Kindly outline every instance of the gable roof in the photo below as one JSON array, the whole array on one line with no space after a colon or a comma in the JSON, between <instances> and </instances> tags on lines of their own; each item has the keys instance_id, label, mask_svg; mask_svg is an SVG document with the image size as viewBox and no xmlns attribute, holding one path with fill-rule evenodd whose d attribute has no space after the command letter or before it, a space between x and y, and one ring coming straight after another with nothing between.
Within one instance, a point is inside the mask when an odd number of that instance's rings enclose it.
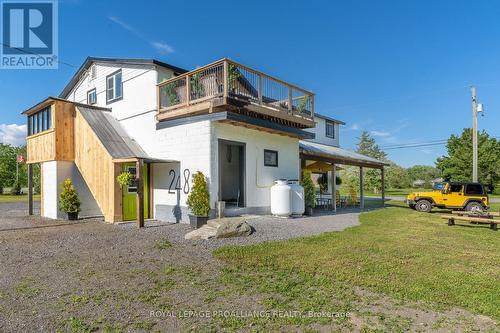
<instances>
[{"instance_id":1,"label":"gable roof","mask_svg":"<svg viewBox=\"0 0 500 333\"><path fill-rule=\"evenodd\" d=\"M60 98L66 98L69 93L74 86L79 80L81 76L85 71L89 69L91 65L95 62L102 62L120 64L128 64L151 65L155 65L172 70L177 74L181 74L189 71L154 59L135 58L116 58L94 57L87 57L84 62L73 76L65 87L59 95Z\"/></svg>"},{"instance_id":2,"label":"gable roof","mask_svg":"<svg viewBox=\"0 0 500 333\"><path fill-rule=\"evenodd\" d=\"M328 116L323 115L316 112L314 114L315 118L316 117L330 121L336 123L343 125L347 124L346 123L342 121L332 118Z\"/></svg>"}]
</instances>

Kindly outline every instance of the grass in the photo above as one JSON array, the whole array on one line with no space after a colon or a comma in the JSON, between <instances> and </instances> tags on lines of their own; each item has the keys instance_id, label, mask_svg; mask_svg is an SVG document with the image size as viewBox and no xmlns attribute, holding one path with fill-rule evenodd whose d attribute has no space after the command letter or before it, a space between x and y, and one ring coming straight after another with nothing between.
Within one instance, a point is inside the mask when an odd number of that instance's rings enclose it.
<instances>
[{"instance_id":1,"label":"grass","mask_svg":"<svg viewBox=\"0 0 500 333\"><path fill-rule=\"evenodd\" d=\"M173 246L173 244L169 241L165 239L166 240L162 240L156 241L156 242L154 246L156 249L161 250L167 249Z\"/></svg>"},{"instance_id":2,"label":"grass","mask_svg":"<svg viewBox=\"0 0 500 333\"><path fill-rule=\"evenodd\" d=\"M326 233L318 236L293 240L266 243L244 247L223 247L214 254L225 261L234 270L254 271L271 276L282 276L296 279L297 274L304 276L304 288L314 289L314 284L307 280L313 277L327 283L338 281L351 288L357 286L405 301L422 301L429 307L439 310L459 307L500 320L500 245L498 232L494 232L486 226L472 225L450 227L440 218L438 213L430 214L420 213L401 206L362 214L360 218L361 226L348 229L342 232ZM273 286L281 296L277 298L282 300L286 284L281 288L278 283ZM492 210L500 210L500 204L494 204Z\"/></svg>"},{"instance_id":3,"label":"grass","mask_svg":"<svg viewBox=\"0 0 500 333\"><path fill-rule=\"evenodd\" d=\"M0 197L0 203L5 202L27 202L28 200L28 196L27 194L19 195L15 195L1 194ZM33 197L33 200L36 201L40 201L40 196L39 194L35 194Z\"/></svg>"}]
</instances>

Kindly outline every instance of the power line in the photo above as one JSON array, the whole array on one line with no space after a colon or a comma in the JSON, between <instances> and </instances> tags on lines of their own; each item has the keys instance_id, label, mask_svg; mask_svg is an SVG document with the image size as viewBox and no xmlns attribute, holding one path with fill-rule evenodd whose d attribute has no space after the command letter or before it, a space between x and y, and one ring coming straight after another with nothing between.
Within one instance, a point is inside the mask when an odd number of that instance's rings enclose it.
<instances>
[{"instance_id":1,"label":"power line","mask_svg":"<svg viewBox=\"0 0 500 333\"><path fill-rule=\"evenodd\" d=\"M407 145L397 146L386 148L380 148L383 150L404 149L402 148L414 148L432 146L443 145L447 143L448 142L438 142L436 143L418 144L411 145Z\"/></svg>"},{"instance_id":2,"label":"power line","mask_svg":"<svg viewBox=\"0 0 500 333\"><path fill-rule=\"evenodd\" d=\"M3 46L9 47L9 48L17 50L26 54L34 55L39 57L43 57L42 55L32 52L24 50L20 48L14 47L12 47L6 43L0 42ZM64 65L73 68L78 68L79 66L74 65L60 60L54 59L54 61L62 65Z\"/></svg>"}]
</instances>

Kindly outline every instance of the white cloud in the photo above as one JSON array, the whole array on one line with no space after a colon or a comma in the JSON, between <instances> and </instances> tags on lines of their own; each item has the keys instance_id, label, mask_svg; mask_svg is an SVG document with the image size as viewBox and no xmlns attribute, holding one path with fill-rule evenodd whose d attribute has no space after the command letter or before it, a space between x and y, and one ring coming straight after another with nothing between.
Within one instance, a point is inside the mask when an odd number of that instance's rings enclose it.
<instances>
[{"instance_id":1,"label":"white cloud","mask_svg":"<svg viewBox=\"0 0 500 333\"><path fill-rule=\"evenodd\" d=\"M27 129L27 125L7 124L0 124L0 142L5 144L9 144L13 146L19 146L24 144L26 140Z\"/></svg>"},{"instance_id":2,"label":"white cloud","mask_svg":"<svg viewBox=\"0 0 500 333\"><path fill-rule=\"evenodd\" d=\"M371 134L372 135L378 137L389 137L391 134L389 132L385 131L378 131L374 130L370 132Z\"/></svg>"},{"instance_id":3,"label":"white cloud","mask_svg":"<svg viewBox=\"0 0 500 333\"><path fill-rule=\"evenodd\" d=\"M151 45L161 54L169 54L174 52L174 48L169 45L163 42L157 41L155 42L151 42Z\"/></svg>"},{"instance_id":4,"label":"white cloud","mask_svg":"<svg viewBox=\"0 0 500 333\"><path fill-rule=\"evenodd\" d=\"M161 54L163 55L170 54L174 52L174 48L168 44L162 41L154 41L148 38L140 31L119 18L115 16L108 16L108 19L118 25L125 30L129 31L131 33L149 44Z\"/></svg>"},{"instance_id":5,"label":"white cloud","mask_svg":"<svg viewBox=\"0 0 500 333\"><path fill-rule=\"evenodd\" d=\"M419 151L425 154L429 155L433 153L433 151L429 149L424 149L426 148L422 149Z\"/></svg>"}]
</instances>

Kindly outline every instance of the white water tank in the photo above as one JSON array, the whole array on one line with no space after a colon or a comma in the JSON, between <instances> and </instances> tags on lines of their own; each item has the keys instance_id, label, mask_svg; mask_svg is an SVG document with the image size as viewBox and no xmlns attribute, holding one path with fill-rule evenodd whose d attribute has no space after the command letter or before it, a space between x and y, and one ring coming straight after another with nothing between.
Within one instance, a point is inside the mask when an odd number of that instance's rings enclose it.
<instances>
[{"instance_id":1,"label":"white water tank","mask_svg":"<svg viewBox=\"0 0 500 333\"><path fill-rule=\"evenodd\" d=\"M271 201L271 214L278 216L287 217L291 215L292 211L291 206L291 186L287 185L287 180L283 179L275 180L275 184L271 188L271 195L270 193Z\"/></svg>"},{"instance_id":2,"label":"white water tank","mask_svg":"<svg viewBox=\"0 0 500 333\"><path fill-rule=\"evenodd\" d=\"M291 209L292 215L303 215L305 210L304 188L300 185L298 180L291 180L287 183L291 188Z\"/></svg>"}]
</instances>

